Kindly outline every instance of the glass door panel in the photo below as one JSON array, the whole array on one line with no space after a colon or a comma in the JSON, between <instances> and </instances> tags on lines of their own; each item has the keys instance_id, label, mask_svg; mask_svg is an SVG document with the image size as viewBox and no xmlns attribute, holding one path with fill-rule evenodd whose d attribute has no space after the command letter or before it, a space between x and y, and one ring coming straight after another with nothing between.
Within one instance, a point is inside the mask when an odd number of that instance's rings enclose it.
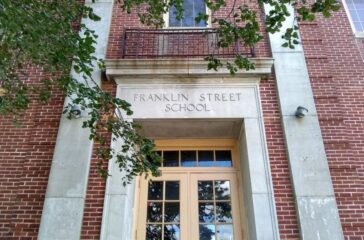
<instances>
[{"instance_id":1,"label":"glass door panel","mask_svg":"<svg viewBox=\"0 0 364 240\"><path fill-rule=\"evenodd\" d=\"M163 174L163 176L158 178L152 178L149 180L142 180L140 188L140 198L139 213L137 235L137 240L181 240L186 239L186 233L181 231L181 229L187 229L186 225L187 215L187 195L182 193L182 188L187 187L187 178L186 174Z\"/></svg>"},{"instance_id":2,"label":"glass door panel","mask_svg":"<svg viewBox=\"0 0 364 240\"><path fill-rule=\"evenodd\" d=\"M239 208L237 197L237 187L235 174L219 174L214 173L210 174L191 174L191 213L198 213L191 216L191 228L193 235L192 239L201 240L240 240L241 238Z\"/></svg>"},{"instance_id":3,"label":"glass door panel","mask_svg":"<svg viewBox=\"0 0 364 240\"><path fill-rule=\"evenodd\" d=\"M140 191L139 217L138 219L137 240L185 240L189 239L198 240L241 240L241 235L240 214L238 202L237 183L236 173L227 173L176 172L167 174L163 173L161 177L141 180Z\"/></svg>"}]
</instances>

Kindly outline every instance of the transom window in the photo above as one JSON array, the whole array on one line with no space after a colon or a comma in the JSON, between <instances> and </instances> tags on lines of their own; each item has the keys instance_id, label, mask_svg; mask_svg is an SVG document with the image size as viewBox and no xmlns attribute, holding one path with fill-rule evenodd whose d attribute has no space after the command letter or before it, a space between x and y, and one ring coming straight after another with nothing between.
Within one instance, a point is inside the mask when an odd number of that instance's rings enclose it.
<instances>
[{"instance_id":1,"label":"transom window","mask_svg":"<svg viewBox=\"0 0 364 240\"><path fill-rule=\"evenodd\" d=\"M232 158L230 150L167 150L163 151L157 151L163 160L161 164L162 167L232 167Z\"/></svg>"},{"instance_id":2,"label":"transom window","mask_svg":"<svg viewBox=\"0 0 364 240\"><path fill-rule=\"evenodd\" d=\"M171 7L169 11L168 22L168 27L206 27L207 23L203 21L196 23L195 18L201 13L205 14L207 10L206 5L204 0L184 0L183 3L183 18L179 21L176 16L177 16L175 7Z\"/></svg>"},{"instance_id":3,"label":"transom window","mask_svg":"<svg viewBox=\"0 0 364 240\"><path fill-rule=\"evenodd\" d=\"M355 32L363 32L364 30L364 0L347 0L345 1L347 10L349 13L351 20L351 22L355 30Z\"/></svg>"}]
</instances>

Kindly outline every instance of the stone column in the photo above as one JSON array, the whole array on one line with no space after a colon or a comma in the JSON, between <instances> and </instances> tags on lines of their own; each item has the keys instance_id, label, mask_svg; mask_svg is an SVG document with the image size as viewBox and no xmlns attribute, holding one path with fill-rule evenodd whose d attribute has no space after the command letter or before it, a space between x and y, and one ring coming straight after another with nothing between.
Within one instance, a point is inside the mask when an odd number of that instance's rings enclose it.
<instances>
[{"instance_id":1,"label":"stone column","mask_svg":"<svg viewBox=\"0 0 364 240\"><path fill-rule=\"evenodd\" d=\"M294 20L294 12L292 6L287 6L291 13L291 17L286 20L281 32L269 35L274 61L277 89L280 107L282 122L286 144L286 148L292 180L300 230L301 239L308 240L320 239L323 240L334 240L344 239L336 202L332 183L322 137L311 86L302 45L299 45L292 49L282 47L283 41L281 36L287 27L291 27ZM295 118L295 112L298 106L305 106L308 110L308 114L302 118ZM269 13L269 6L265 5L265 12Z\"/></svg>"},{"instance_id":2,"label":"stone column","mask_svg":"<svg viewBox=\"0 0 364 240\"><path fill-rule=\"evenodd\" d=\"M272 183L267 149L265 136L264 125L260 106L259 108L259 116L256 118L248 117L244 118L244 129L240 137L241 167L241 173L243 181L244 197L244 204L247 217L249 239L254 240L276 240L280 239L279 235L278 224L273 193L273 185Z\"/></svg>"},{"instance_id":3,"label":"stone column","mask_svg":"<svg viewBox=\"0 0 364 240\"><path fill-rule=\"evenodd\" d=\"M89 130L82 127L83 118L70 120L64 115L62 115L59 128L46 194L40 226L38 238L41 240L58 240L75 240L80 239L83 215L84 205L86 194L89 171L90 162L92 154L93 142L89 140ZM95 22L83 19L82 22L95 31L98 36L97 44L95 45L96 51L95 56L98 58L105 58L107 44L112 11L112 0L98 0L94 3L90 0L86 0L86 4L90 5L94 10L97 15L101 16L101 21ZM101 72L98 70L94 70L93 77L96 82L100 83L101 79ZM82 82L82 77L72 72L71 74ZM71 100L66 99L65 105Z\"/></svg>"}]
</instances>

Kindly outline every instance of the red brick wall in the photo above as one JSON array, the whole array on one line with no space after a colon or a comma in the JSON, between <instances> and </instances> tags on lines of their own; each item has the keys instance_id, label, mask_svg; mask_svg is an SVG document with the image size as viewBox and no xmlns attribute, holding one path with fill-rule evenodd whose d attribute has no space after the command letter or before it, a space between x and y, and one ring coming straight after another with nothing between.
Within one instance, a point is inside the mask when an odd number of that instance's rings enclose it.
<instances>
[{"instance_id":1,"label":"red brick wall","mask_svg":"<svg viewBox=\"0 0 364 240\"><path fill-rule=\"evenodd\" d=\"M54 91L52 100L47 104L32 103L29 108L20 118L21 127L16 127L10 117L0 116L0 239L36 239L38 231L47 183L51 163L61 114L63 106L63 95L56 91ZM34 68L29 68L27 82L38 82L40 78L44 77L42 73Z\"/></svg>"},{"instance_id":2,"label":"red brick wall","mask_svg":"<svg viewBox=\"0 0 364 240\"><path fill-rule=\"evenodd\" d=\"M284 140L282 127L281 126L281 120L278 105L275 78L271 77L268 80L261 82L260 87L261 99L264 117L264 122L268 148L273 185L279 226L279 230L281 239L299 239L299 233L294 199L292 185L290 179L290 175Z\"/></svg>"},{"instance_id":3,"label":"red brick wall","mask_svg":"<svg viewBox=\"0 0 364 240\"><path fill-rule=\"evenodd\" d=\"M29 107L19 119L19 126L13 123L12 117L0 115L0 239L37 239L38 233L50 168L52 160L61 115L63 111L64 97L60 91L54 90L50 101L46 104L34 101L35 97ZM25 84L29 83L36 84L47 77L43 72L34 67L28 67L26 70L27 75L24 79ZM75 22L74 29L77 31L79 24ZM77 0L79 2L83 4L84 0Z\"/></svg>"},{"instance_id":4,"label":"red brick wall","mask_svg":"<svg viewBox=\"0 0 364 240\"><path fill-rule=\"evenodd\" d=\"M46 104L35 101L36 96L32 97L32 101L27 111L18 118L19 126L13 123L12 117L0 115L0 239L37 239L38 233L50 168L53 156L60 119L63 111L64 97L60 91L54 90L50 101ZM34 67L28 67L25 71L27 75L24 79L25 84L38 84L43 79L48 78L42 71ZM78 23L75 23L74 28L76 32L79 27ZM83 4L84 0L77 0L79 2Z\"/></svg>"},{"instance_id":5,"label":"red brick wall","mask_svg":"<svg viewBox=\"0 0 364 240\"><path fill-rule=\"evenodd\" d=\"M332 178L341 221L346 239L363 239L364 233L364 139L363 135L364 129L364 95L363 91L364 75L364 65L359 52L350 26L344 11L342 10L329 19L324 19L320 17L313 23L300 23L302 38L317 110Z\"/></svg>"},{"instance_id":6,"label":"red brick wall","mask_svg":"<svg viewBox=\"0 0 364 240\"><path fill-rule=\"evenodd\" d=\"M92 157L86 198L81 236L81 239L87 240L96 239L100 239L100 235L102 218L104 201L105 190L106 186L106 180L102 179L96 170L98 169L97 164L100 160L95 154L95 150L101 145L95 143ZM115 95L116 93L116 84L112 82L102 81L102 89ZM103 133L104 138L110 140L106 142L106 146L110 146L111 134ZM107 161L104 164L104 169L107 169Z\"/></svg>"}]
</instances>

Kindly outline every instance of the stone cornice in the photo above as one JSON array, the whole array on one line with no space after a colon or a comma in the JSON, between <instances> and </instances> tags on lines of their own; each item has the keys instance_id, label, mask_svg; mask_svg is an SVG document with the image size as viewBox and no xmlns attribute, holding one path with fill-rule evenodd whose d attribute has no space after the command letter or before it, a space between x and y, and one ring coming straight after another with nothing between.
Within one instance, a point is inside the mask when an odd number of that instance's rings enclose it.
<instances>
[{"instance_id":1,"label":"stone cornice","mask_svg":"<svg viewBox=\"0 0 364 240\"><path fill-rule=\"evenodd\" d=\"M226 68L222 68L217 71L211 70L207 70L207 61L199 59L120 59L116 60L105 60L106 70L106 75L108 79L117 81L117 79L134 78L147 78L156 77L161 78L168 77L166 78L175 77L189 77L191 78L196 77L200 78L207 77L232 77L232 76ZM238 71L233 77L236 78L262 78L271 73L273 62L273 58L258 58L250 60L255 64L255 69L247 71L245 70Z\"/></svg>"}]
</instances>

